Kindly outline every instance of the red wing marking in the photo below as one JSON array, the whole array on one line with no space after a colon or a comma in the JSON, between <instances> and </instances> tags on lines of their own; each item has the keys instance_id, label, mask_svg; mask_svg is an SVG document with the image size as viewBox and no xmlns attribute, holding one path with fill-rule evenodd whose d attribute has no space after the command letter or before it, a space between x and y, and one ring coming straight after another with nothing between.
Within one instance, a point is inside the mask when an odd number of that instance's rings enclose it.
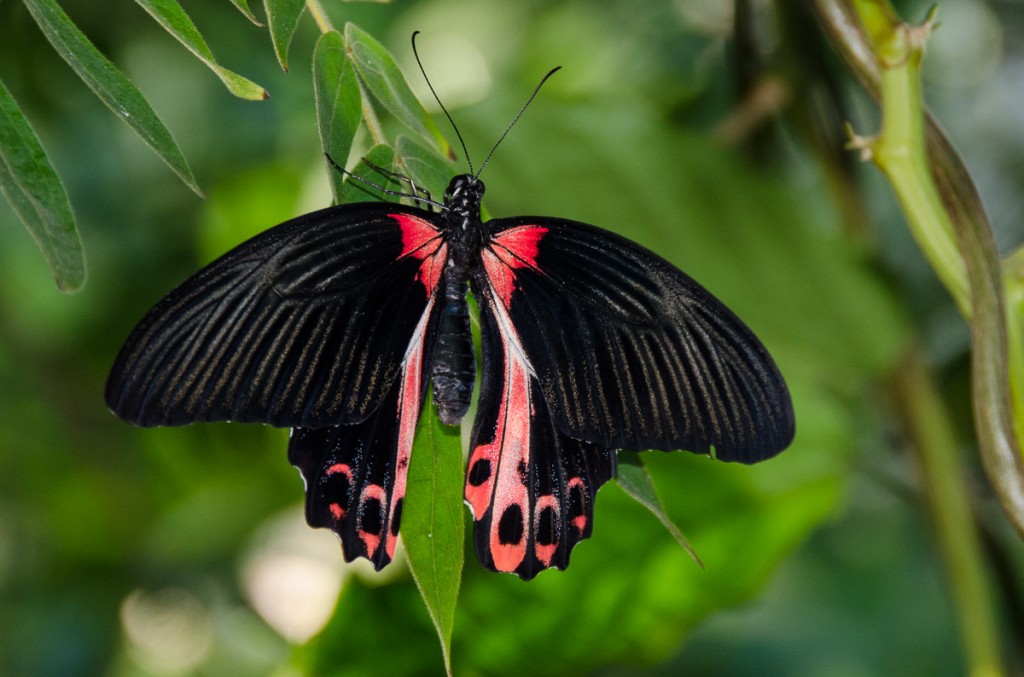
<instances>
[{"instance_id":1,"label":"red wing marking","mask_svg":"<svg viewBox=\"0 0 1024 677\"><path fill-rule=\"evenodd\" d=\"M443 272L447 256L447 245L441 238L441 233L430 221L407 214L390 214L389 216L397 221L402 232L403 249L399 257L413 256L422 261L416 279L425 286L428 296L432 296Z\"/></svg>"},{"instance_id":2,"label":"red wing marking","mask_svg":"<svg viewBox=\"0 0 1024 677\"><path fill-rule=\"evenodd\" d=\"M387 537L383 526L385 519L383 512L383 507L386 496L384 488L378 485L368 485L363 490L359 498L359 506L357 514L356 529L360 538L364 543L368 558L374 559L382 537Z\"/></svg>"},{"instance_id":3,"label":"red wing marking","mask_svg":"<svg viewBox=\"0 0 1024 677\"><path fill-rule=\"evenodd\" d=\"M471 481L466 484L465 497L473 512L474 520L480 520L490 507L492 516L490 526L490 549L497 571L513 572L526 556L529 507L528 478L524 476L529 465L530 422L529 375L525 364L510 356L510 351L505 350L504 384L493 442L475 447L471 454L469 462L470 473L486 474L486 479L475 487Z\"/></svg>"},{"instance_id":4,"label":"red wing marking","mask_svg":"<svg viewBox=\"0 0 1024 677\"><path fill-rule=\"evenodd\" d=\"M548 230L545 226L525 225L507 229L491 239L488 246L483 248L482 257L485 271L496 294L508 309L515 286L515 269L525 267L537 268L536 261L538 254L539 243Z\"/></svg>"},{"instance_id":5,"label":"red wing marking","mask_svg":"<svg viewBox=\"0 0 1024 677\"><path fill-rule=\"evenodd\" d=\"M352 470L348 464L337 463L327 468L326 473L328 476L340 473L346 476L346 477L350 483L353 479Z\"/></svg>"},{"instance_id":6,"label":"red wing marking","mask_svg":"<svg viewBox=\"0 0 1024 677\"><path fill-rule=\"evenodd\" d=\"M535 509L535 514L533 527L534 533L538 535L544 532L543 520L550 520L547 542L543 542L538 536L535 547L535 555L544 567L550 567L552 558L559 547L557 536L560 532L558 517L560 513L560 507L558 498L552 495L546 495L538 498Z\"/></svg>"},{"instance_id":7,"label":"red wing marking","mask_svg":"<svg viewBox=\"0 0 1024 677\"><path fill-rule=\"evenodd\" d=\"M535 530L530 518L532 511L529 485L531 422L533 412L530 383L533 374L507 310L514 274L501 255L489 248L484 248L484 264L492 291L501 297L504 304L492 303L503 346L503 387L497 413L494 435L491 442L479 445L471 451L465 497L477 522L490 510L489 549L496 571L513 572L525 559L530 535ZM526 233L510 242L525 242L524 249L535 258L537 241L542 233L531 235ZM543 229L529 227L533 232Z\"/></svg>"},{"instance_id":8,"label":"red wing marking","mask_svg":"<svg viewBox=\"0 0 1024 677\"><path fill-rule=\"evenodd\" d=\"M576 528L581 537L585 532L587 525L587 509L586 511L587 491L586 486L582 479L578 477L572 477L567 484L569 492L569 499L571 522Z\"/></svg>"},{"instance_id":9,"label":"red wing marking","mask_svg":"<svg viewBox=\"0 0 1024 677\"><path fill-rule=\"evenodd\" d=\"M538 533L541 516L553 514L547 508L554 507L554 514L558 514L557 497L541 497L536 506L531 505L530 489L532 404L531 399L531 380L534 376L508 312L515 286L515 269L536 266L539 242L547 231L545 227L526 225L508 229L493 237L482 251L482 263L494 301L492 305L503 348L503 383L492 441L473 448L469 461L469 474L464 496L478 522L490 510L488 548L496 571L514 572L527 556L528 543L534 542L535 557L547 566L557 548L557 543L540 543L530 536Z\"/></svg>"},{"instance_id":10,"label":"red wing marking","mask_svg":"<svg viewBox=\"0 0 1024 677\"><path fill-rule=\"evenodd\" d=\"M416 426L420 411L423 389L423 362L427 323L430 317L435 298L431 296L414 333L402 367L402 378L396 415L398 422L397 451L393 483L390 494L378 484L365 487L360 497L356 530L366 547L367 557L373 560L383 539L388 558L393 560L401 511L407 484L407 472Z\"/></svg>"},{"instance_id":11,"label":"red wing marking","mask_svg":"<svg viewBox=\"0 0 1024 677\"><path fill-rule=\"evenodd\" d=\"M346 487L339 493L342 495L347 495L349 486L353 483L353 475L351 467L347 464L341 463L335 463L326 469L325 474L328 478L334 475L341 475L345 477L346 481ZM327 506L335 521L339 522L344 519L347 512L345 508L338 502L332 502Z\"/></svg>"}]
</instances>

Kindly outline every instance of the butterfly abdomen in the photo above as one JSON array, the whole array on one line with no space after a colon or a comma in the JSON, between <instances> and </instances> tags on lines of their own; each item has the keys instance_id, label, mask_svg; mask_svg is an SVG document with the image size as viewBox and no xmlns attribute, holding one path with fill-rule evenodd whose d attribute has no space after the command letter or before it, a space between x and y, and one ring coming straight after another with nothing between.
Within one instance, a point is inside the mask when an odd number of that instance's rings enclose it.
<instances>
[{"instance_id":1,"label":"butterfly abdomen","mask_svg":"<svg viewBox=\"0 0 1024 677\"><path fill-rule=\"evenodd\" d=\"M444 304L438 326L438 333L431 372L435 401L440 419L447 425L457 425L467 412L475 382L475 363L466 294L467 284L465 273L456 266L448 265L445 271Z\"/></svg>"}]
</instances>

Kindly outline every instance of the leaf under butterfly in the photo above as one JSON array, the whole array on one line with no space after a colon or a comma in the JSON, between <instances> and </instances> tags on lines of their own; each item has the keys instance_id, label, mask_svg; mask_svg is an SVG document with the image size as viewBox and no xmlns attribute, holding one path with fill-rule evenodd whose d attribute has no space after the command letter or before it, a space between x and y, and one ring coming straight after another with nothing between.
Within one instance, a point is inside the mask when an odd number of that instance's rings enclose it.
<instances>
[{"instance_id":1,"label":"leaf under butterfly","mask_svg":"<svg viewBox=\"0 0 1024 677\"><path fill-rule=\"evenodd\" d=\"M4 84L0 80L0 189L22 221L46 258L58 287L65 292L77 291L85 281L85 267L82 248L67 195L37 136Z\"/></svg>"},{"instance_id":2,"label":"leaf under butterfly","mask_svg":"<svg viewBox=\"0 0 1024 677\"><path fill-rule=\"evenodd\" d=\"M703 563L687 539L667 514L662 503L655 490L650 474L638 453L634 451L620 450L618 454L618 462L616 478L616 483L630 496L650 511L698 565L704 568Z\"/></svg>"},{"instance_id":3,"label":"leaf under butterfly","mask_svg":"<svg viewBox=\"0 0 1024 677\"><path fill-rule=\"evenodd\" d=\"M439 636L447 671L451 674L450 651L456 605L459 595L464 557L464 511L461 499L463 475L461 438L458 427L444 425L438 417L432 399L428 397L419 421L408 473L408 485L401 533L410 569Z\"/></svg>"}]
</instances>

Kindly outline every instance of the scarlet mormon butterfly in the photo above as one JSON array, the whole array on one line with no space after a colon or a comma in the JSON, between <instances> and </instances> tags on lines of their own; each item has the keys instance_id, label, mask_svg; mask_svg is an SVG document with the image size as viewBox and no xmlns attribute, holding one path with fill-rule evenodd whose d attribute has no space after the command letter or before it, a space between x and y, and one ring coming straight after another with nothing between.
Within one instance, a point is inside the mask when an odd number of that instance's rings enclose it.
<instances>
[{"instance_id":1,"label":"scarlet mormon butterfly","mask_svg":"<svg viewBox=\"0 0 1024 677\"><path fill-rule=\"evenodd\" d=\"M106 386L106 403L116 415L139 426L182 425L198 421L258 422L292 429L287 456L305 477L307 522L337 532L347 561L366 556L378 570L393 559L414 432L429 384L442 422L457 425L468 410L475 379L475 363L466 287L478 300L483 382L472 432L464 496L473 513L476 551L483 566L529 579L548 567L566 568L573 547L591 534L595 493L616 473L616 450L686 450L749 464L775 456L791 443L795 426L790 396L777 367L759 340L728 308L687 275L645 247L594 226L560 218L522 216L481 221L482 171L496 148L538 92L539 84L479 169L451 180L442 205L416 193L404 197L439 208L439 212L393 203L342 204L297 217L244 242L185 281L149 311L121 348Z\"/></svg>"}]
</instances>

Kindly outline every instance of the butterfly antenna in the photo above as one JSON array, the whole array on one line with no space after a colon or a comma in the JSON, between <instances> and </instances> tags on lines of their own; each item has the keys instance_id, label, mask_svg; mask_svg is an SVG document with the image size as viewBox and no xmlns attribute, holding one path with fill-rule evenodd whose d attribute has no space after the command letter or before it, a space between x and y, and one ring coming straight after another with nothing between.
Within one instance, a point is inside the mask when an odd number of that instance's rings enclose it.
<instances>
[{"instance_id":1,"label":"butterfly antenna","mask_svg":"<svg viewBox=\"0 0 1024 677\"><path fill-rule=\"evenodd\" d=\"M412 44L412 49L418 66L431 93L448 120L454 130L464 154L468 166L471 174L473 174L473 168L465 142L456 124L433 87L418 54L416 43L416 37L421 32L417 30L413 32L411 40Z\"/></svg>"},{"instance_id":2,"label":"butterfly antenna","mask_svg":"<svg viewBox=\"0 0 1024 677\"><path fill-rule=\"evenodd\" d=\"M501 136L493 146L488 153L478 172L473 177L478 177L489 162L495 151L521 117L537 95L544 84L554 73L561 69L561 65L549 71L541 80L535 88L533 92L514 117Z\"/></svg>"},{"instance_id":3,"label":"butterfly antenna","mask_svg":"<svg viewBox=\"0 0 1024 677\"><path fill-rule=\"evenodd\" d=\"M444 207L443 203L433 200L427 192L425 197L419 194L420 190L411 180L404 176L377 166L364 158L363 163L384 176L398 181L403 180L408 180L414 193L409 193L390 189L385 186L369 180L348 170L336 162L329 153L324 153L325 157L329 164L337 171L357 182L376 189L387 195L403 198L430 205L439 209Z\"/></svg>"}]
</instances>

